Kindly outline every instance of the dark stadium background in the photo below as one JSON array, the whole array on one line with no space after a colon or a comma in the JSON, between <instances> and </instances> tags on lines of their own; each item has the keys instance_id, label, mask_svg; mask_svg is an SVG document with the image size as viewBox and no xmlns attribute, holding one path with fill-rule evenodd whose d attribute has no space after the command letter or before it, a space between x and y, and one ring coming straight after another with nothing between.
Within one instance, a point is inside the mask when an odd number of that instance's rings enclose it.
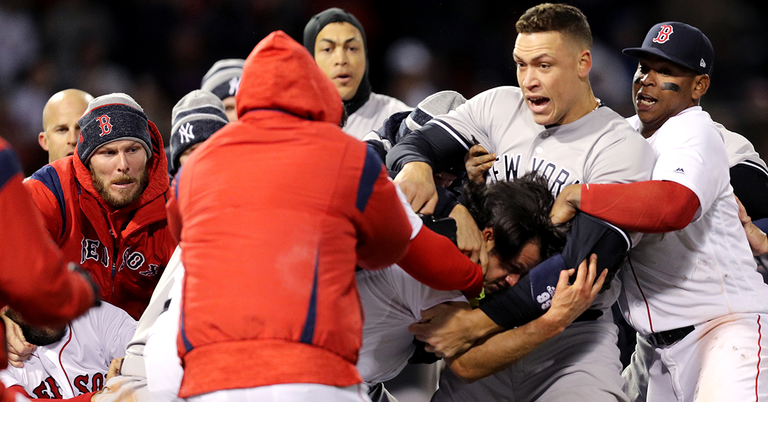
<instances>
[{"instance_id":1,"label":"dark stadium background","mask_svg":"<svg viewBox=\"0 0 768 432\"><path fill-rule=\"evenodd\" d=\"M199 87L201 77L214 62L223 58L245 58L261 38L279 28L301 42L304 25L313 14L335 5L356 14L366 30L369 48L370 75L374 91L394 96L412 104L436 90L454 89L469 97L494 86L517 84L511 54L515 39L514 22L535 1L467 0L310 1L300 0L125 0L118 2L78 0L0 0L0 134L16 148L27 176L47 162L47 156L36 143L44 102L56 91L75 86L96 96L115 91L127 92L138 101L168 140L172 106L186 93ZM631 115L630 80L636 64L619 52L624 47L640 45L647 30L658 21L681 20L700 28L712 39L716 55L712 86L702 104L715 120L750 139L764 158L768 155L768 46L767 6L755 1L733 0L700 0L621 2L602 0L568 1L584 11L595 35L594 66L591 79L597 97L623 115Z\"/></svg>"}]
</instances>

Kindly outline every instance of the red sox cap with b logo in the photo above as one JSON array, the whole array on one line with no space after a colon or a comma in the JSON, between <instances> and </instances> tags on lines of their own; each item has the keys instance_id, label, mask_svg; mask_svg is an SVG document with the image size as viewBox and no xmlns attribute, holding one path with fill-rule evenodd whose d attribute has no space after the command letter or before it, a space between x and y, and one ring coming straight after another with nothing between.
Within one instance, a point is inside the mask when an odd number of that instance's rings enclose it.
<instances>
[{"instance_id":1,"label":"red sox cap with b logo","mask_svg":"<svg viewBox=\"0 0 768 432\"><path fill-rule=\"evenodd\" d=\"M712 74L714 55L713 47L709 39L697 28L681 22L663 22L653 26L646 36L641 47L637 48L626 48L622 52L629 56L639 58L649 54L653 54L671 62L692 70L699 74Z\"/></svg>"},{"instance_id":2,"label":"red sox cap with b logo","mask_svg":"<svg viewBox=\"0 0 768 432\"><path fill-rule=\"evenodd\" d=\"M123 93L113 93L93 99L89 104L85 114L78 121L81 131L76 150L81 161L87 166L91 156L95 150L103 145L119 140L131 140L141 143L150 158L152 156L151 139L148 127L147 117L138 103L128 95Z\"/></svg>"}]
</instances>

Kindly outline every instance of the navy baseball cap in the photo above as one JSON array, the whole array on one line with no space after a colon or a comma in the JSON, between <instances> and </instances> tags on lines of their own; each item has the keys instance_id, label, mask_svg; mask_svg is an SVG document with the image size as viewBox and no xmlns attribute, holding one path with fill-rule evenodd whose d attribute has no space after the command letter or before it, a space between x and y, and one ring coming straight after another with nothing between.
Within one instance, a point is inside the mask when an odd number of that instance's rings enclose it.
<instances>
[{"instance_id":1,"label":"navy baseball cap","mask_svg":"<svg viewBox=\"0 0 768 432\"><path fill-rule=\"evenodd\" d=\"M681 22L663 22L653 26L646 36L641 48L626 48L621 51L626 55L638 58L646 54L653 54L678 65L694 71L698 74L712 74L714 55L713 47L709 39L697 28Z\"/></svg>"}]
</instances>

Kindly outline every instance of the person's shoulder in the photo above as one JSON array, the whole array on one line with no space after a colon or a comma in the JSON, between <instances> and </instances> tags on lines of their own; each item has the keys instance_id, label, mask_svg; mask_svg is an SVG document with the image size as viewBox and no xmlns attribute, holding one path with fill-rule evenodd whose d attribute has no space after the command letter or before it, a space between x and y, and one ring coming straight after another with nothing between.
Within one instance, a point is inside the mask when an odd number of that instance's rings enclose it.
<instances>
[{"instance_id":1,"label":"person's shoulder","mask_svg":"<svg viewBox=\"0 0 768 432\"><path fill-rule=\"evenodd\" d=\"M659 129L658 134L663 135L672 134L678 136L682 135L689 136L703 136L723 142L723 134L716 126L710 115L700 107L695 106L686 109L674 116L669 118Z\"/></svg>"},{"instance_id":2,"label":"person's shoulder","mask_svg":"<svg viewBox=\"0 0 768 432\"><path fill-rule=\"evenodd\" d=\"M591 122L594 122L595 127L591 128L594 132L612 140L625 140L637 142L650 146L642 136L632 125L628 120L607 106L601 106L594 112L595 116L589 116Z\"/></svg>"},{"instance_id":3,"label":"person's shoulder","mask_svg":"<svg viewBox=\"0 0 768 432\"><path fill-rule=\"evenodd\" d=\"M372 92L369 99L368 103L370 103L381 106L386 106L391 107L397 111L408 111L414 108L407 105L407 104L396 98L391 96L376 93Z\"/></svg>"}]
</instances>

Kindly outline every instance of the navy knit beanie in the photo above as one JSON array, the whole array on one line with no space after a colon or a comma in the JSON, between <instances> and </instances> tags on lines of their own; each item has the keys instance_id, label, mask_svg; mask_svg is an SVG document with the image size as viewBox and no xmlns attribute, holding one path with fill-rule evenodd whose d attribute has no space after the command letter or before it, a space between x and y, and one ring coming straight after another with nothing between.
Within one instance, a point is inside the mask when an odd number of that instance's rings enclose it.
<instances>
[{"instance_id":1,"label":"navy knit beanie","mask_svg":"<svg viewBox=\"0 0 768 432\"><path fill-rule=\"evenodd\" d=\"M216 62L208 71L204 76L201 82L201 89L208 91L214 94L222 100L235 95L238 90L245 60L241 59L224 59Z\"/></svg>"},{"instance_id":2,"label":"navy knit beanie","mask_svg":"<svg viewBox=\"0 0 768 432\"><path fill-rule=\"evenodd\" d=\"M179 159L186 150L194 145L205 141L212 135L228 123L224 105L219 97L209 91L201 90L195 90L182 97L172 110L172 126L170 143L171 153L169 168L169 172L173 177L179 168Z\"/></svg>"},{"instance_id":3,"label":"navy knit beanie","mask_svg":"<svg viewBox=\"0 0 768 432\"><path fill-rule=\"evenodd\" d=\"M149 158L152 156L151 139L146 115L140 105L128 95L123 93L113 93L93 99L89 104L85 113L78 121L81 130L77 147L77 152L81 161L87 166L94 151L103 145L120 140L131 140L142 144Z\"/></svg>"}]
</instances>

